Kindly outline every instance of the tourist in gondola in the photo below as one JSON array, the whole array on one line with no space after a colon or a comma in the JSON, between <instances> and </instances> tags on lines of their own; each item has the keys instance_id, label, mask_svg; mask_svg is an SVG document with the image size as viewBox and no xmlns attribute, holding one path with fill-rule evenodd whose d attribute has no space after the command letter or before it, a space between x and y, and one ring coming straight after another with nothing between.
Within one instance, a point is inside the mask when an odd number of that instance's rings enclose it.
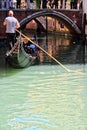
<instances>
[{"instance_id":1,"label":"tourist in gondola","mask_svg":"<svg viewBox=\"0 0 87 130\"><path fill-rule=\"evenodd\" d=\"M8 13L8 15L5 19L3 23L4 26L6 26L6 33L7 39L7 43L9 47L10 50L14 45L14 44L16 41L16 28L17 30L20 26L19 22L18 21L14 16L14 14L12 10L11 9Z\"/></svg>"},{"instance_id":2,"label":"tourist in gondola","mask_svg":"<svg viewBox=\"0 0 87 130\"><path fill-rule=\"evenodd\" d=\"M35 37L32 37L30 42L29 40L28 42L24 42L23 45L24 49L26 52L28 54L32 56L35 56L36 58L37 53L36 49L37 51L36 47L31 41L36 42L35 43L37 42L36 41Z\"/></svg>"}]
</instances>

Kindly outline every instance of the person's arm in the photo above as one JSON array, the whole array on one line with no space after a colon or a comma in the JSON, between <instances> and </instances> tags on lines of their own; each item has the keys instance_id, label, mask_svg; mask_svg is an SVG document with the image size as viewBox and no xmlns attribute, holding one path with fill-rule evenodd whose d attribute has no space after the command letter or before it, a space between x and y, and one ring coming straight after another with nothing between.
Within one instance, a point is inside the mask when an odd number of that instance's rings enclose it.
<instances>
[{"instance_id":1,"label":"person's arm","mask_svg":"<svg viewBox=\"0 0 87 130\"><path fill-rule=\"evenodd\" d=\"M20 26L19 22L17 22L16 24L16 28L17 30Z\"/></svg>"},{"instance_id":2,"label":"person's arm","mask_svg":"<svg viewBox=\"0 0 87 130\"><path fill-rule=\"evenodd\" d=\"M8 25L7 24L6 19L3 23L4 26Z\"/></svg>"}]
</instances>

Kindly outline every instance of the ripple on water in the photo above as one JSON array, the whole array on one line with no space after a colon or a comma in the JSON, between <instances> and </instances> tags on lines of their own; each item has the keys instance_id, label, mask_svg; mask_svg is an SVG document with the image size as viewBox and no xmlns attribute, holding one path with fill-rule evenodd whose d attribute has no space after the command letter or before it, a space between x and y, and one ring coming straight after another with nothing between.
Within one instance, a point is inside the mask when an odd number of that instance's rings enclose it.
<instances>
[{"instance_id":1,"label":"ripple on water","mask_svg":"<svg viewBox=\"0 0 87 130\"><path fill-rule=\"evenodd\" d=\"M0 126L2 129L10 130L14 129L15 130L29 130L40 130L67 130L81 130L86 130L87 118L87 110L86 112L87 105L86 100L87 102L87 73L81 75L77 73L69 73L64 70L59 66L53 65L46 66L42 65L43 66L33 66L29 68L23 70L19 72L19 71L15 73L9 75L11 76L5 76L1 79L0 80L0 89L1 93L0 110L1 111L0 115L2 118L2 126ZM81 66L73 65L74 66L67 65L68 68L81 68L82 70ZM3 122L7 122L5 123L3 125Z\"/></svg>"}]
</instances>

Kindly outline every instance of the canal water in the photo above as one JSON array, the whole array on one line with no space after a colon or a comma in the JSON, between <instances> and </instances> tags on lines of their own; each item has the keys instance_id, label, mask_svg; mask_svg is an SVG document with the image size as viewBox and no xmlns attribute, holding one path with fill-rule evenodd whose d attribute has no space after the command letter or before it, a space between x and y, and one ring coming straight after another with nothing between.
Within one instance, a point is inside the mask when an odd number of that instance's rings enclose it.
<instances>
[{"instance_id":1,"label":"canal water","mask_svg":"<svg viewBox=\"0 0 87 130\"><path fill-rule=\"evenodd\" d=\"M53 61L53 59L51 63L51 59L47 57L40 50L40 59L41 63L38 65L34 65L24 69L15 69L10 67L10 68L6 66L2 67L0 71L0 105L0 130L87 130L87 63L85 63L84 52L80 49L83 47L76 43L76 42L75 38L73 42L72 39L65 38L61 37L63 38L58 39L63 42L59 42L57 38L53 40L50 38L48 38L48 43L46 43L44 37L44 40L39 38L39 44L44 48L50 53L66 67L64 68L58 64ZM49 40L52 41L52 46L49 44ZM47 49L49 45L50 49L51 47L51 52ZM53 51L54 47L55 45L56 51L56 52ZM42 45L43 41L47 44ZM69 69L69 73L66 69L65 68ZM75 45L77 46L75 49Z\"/></svg>"}]
</instances>

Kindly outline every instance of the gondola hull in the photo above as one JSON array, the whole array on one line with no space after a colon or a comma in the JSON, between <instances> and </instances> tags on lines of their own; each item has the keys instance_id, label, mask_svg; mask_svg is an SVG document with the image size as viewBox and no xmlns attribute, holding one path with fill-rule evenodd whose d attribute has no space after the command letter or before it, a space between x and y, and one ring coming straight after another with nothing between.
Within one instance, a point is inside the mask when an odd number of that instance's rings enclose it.
<instances>
[{"instance_id":1,"label":"gondola hull","mask_svg":"<svg viewBox=\"0 0 87 130\"><path fill-rule=\"evenodd\" d=\"M29 54L26 53L23 47L22 42L21 44L17 44L19 45L15 48L17 49L14 49L14 50L7 58L8 63L13 67L16 68L23 68L31 66L29 65L34 65L37 61L37 57L34 57Z\"/></svg>"}]
</instances>

